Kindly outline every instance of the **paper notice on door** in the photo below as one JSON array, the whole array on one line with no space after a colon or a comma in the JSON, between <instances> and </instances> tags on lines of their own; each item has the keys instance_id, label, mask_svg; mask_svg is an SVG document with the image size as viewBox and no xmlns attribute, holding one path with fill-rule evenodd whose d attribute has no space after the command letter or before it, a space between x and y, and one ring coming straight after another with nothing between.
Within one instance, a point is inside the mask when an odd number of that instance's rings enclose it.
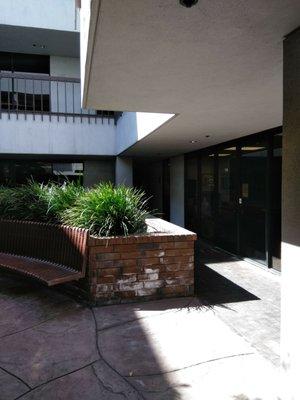
<instances>
[{"instance_id":1,"label":"paper notice on door","mask_svg":"<svg viewBox=\"0 0 300 400\"><path fill-rule=\"evenodd\" d=\"M247 183L243 183L242 186L242 197L244 198L248 198L249 196L249 184Z\"/></svg>"}]
</instances>

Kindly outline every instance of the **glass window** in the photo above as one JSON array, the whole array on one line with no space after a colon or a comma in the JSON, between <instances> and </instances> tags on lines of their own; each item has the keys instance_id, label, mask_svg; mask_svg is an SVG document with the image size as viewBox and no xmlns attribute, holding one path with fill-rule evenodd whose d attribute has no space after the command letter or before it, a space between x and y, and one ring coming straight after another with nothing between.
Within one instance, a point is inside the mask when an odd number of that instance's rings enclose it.
<instances>
[{"instance_id":1,"label":"glass window","mask_svg":"<svg viewBox=\"0 0 300 400\"><path fill-rule=\"evenodd\" d=\"M269 266L280 269L281 227L282 142L282 134L271 134L269 135L264 134L251 136L234 141L224 146L215 146L209 154L207 149L202 151L200 157L200 164L199 189L200 197L199 216L194 212L194 216L200 220L199 236L212 242L223 249ZM193 185L192 165L188 165L187 182L189 198L185 200L189 203L189 220L193 219L191 202Z\"/></svg>"},{"instance_id":2,"label":"glass window","mask_svg":"<svg viewBox=\"0 0 300 400\"><path fill-rule=\"evenodd\" d=\"M46 183L50 181L63 183L65 181L77 181L82 184L83 174L83 163L55 163L31 160L0 160L0 185L13 186L24 184L30 179L34 180L41 183Z\"/></svg>"},{"instance_id":3,"label":"glass window","mask_svg":"<svg viewBox=\"0 0 300 400\"><path fill-rule=\"evenodd\" d=\"M281 269L281 217L282 177L282 134L274 135L273 146L273 153L271 171L271 208L270 212L271 216L270 233L271 244L272 264L273 268L280 271Z\"/></svg>"},{"instance_id":4,"label":"glass window","mask_svg":"<svg viewBox=\"0 0 300 400\"><path fill-rule=\"evenodd\" d=\"M241 166L240 170L241 178L240 226L240 232L241 252L243 256L247 257L259 262L266 263L266 223L267 201L267 184L268 162L268 152L266 139L261 138L255 141L251 140L241 148Z\"/></svg>"},{"instance_id":5,"label":"glass window","mask_svg":"<svg viewBox=\"0 0 300 400\"><path fill-rule=\"evenodd\" d=\"M217 214L218 220L217 239L218 245L228 251L237 252L237 206L236 202L237 194L237 182L236 175L237 177L236 162L236 147L229 147L218 152L218 190L217 197L218 201L217 206Z\"/></svg>"},{"instance_id":6,"label":"glass window","mask_svg":"<svg viewBox=\"0 0 300 400\"><path fill-rule=\"evenodd\" d=\"M186 183L185 187L186 203L186 216L185 214L186 219L185 224L187 228L193 231L198 231L198 159L196 156L191 158L187 158L186 163Z\"/></svg>"},{"instance_id":7,"label":"glass window","mask_svg":"<svg viewBox=\"0 0 300 400\"><path fill-rule=\"evenodd\" d=\"M46 55L28 54L18 53L0 52L0 70L2 71L17 72L21 72L45 74L50 74L50 56Z\"/></svg>"},{"instance_id":8,"label":"glass window","mask_svg":"<svg viewBox=\"0 0 300 400\"><path fill-rule=\"evenodd\" d=\"M211 241L214 237L214 233L215 229L214 224L214 190L215 186L214 171L214 154L209 154L201 156L201 204L200 209L201 213L200 232L200 236Z\"/></svg>"}]
</instances>

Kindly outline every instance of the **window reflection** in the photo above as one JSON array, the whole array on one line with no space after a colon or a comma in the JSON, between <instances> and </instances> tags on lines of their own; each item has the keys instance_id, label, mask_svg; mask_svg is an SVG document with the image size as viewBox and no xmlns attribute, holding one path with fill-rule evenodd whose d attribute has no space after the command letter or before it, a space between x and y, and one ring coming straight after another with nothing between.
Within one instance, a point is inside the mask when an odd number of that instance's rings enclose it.
<instances>
[{"instance_id":1,"label":"window reflection","mask_svg":"<svg viewBox=\"0 0 300 400\"><path fill-rule=\"evenodd\" d=\"M192 157L187 159L186 164L186 224L187 228L193 231L198 231L198 157Z\"/></svg>"},{"instance_id":2,"label":"window reflection","mask_svg":"<svg viewBox=\"0 0 300 400\"><path fill-rule=\"evenodd\" d=\"M212 242L223 249L264 264L280 269L281 225L281 190L282 174L281 170L282 150L282 134L270 135L262 134L231 142L230 146L214 146L209 154L207 149L200 153L200 175L199 179L200 185L199 214L199 236Z\"/></svg>"},{"instance_id":3,"label":"window reflection","mask_svg":"<svg viewBox=\"0 0 300 400\"><path fill-rule=\"evenodd\" d=\"M18 185L25 184L30 178L40 183L46 183L50 181L62 183L67 180L70 181L75 181L82 184L83 174L83 163L62 162L56 163L32 160L0 160L0 185L9 186L13 187Z\"/></svg>"},{"instance_id":4,"label":"window reflection","mask_svg":"<svg viewBox=\"0 0 300 400\"><path fill-rule=\"evenodd\" d=\"M229 251L236 251L237 247L237 230L236 207L236 202L237 184L236 177L237 173L236 168L236 146L223 149L218 153L218 193L217 197L218 201L217 213L218 217L217 239L218 245Z\"/></svg>"},{"instance_id":5,"label":"window reflection","mask_svg":"<svg viewBox=\"0 0 300 400\"><path fill-rule=\"evenodd\" d=\"M215 185L214 178L214 154L209 154L201 158L201 188L202 192L201 201L201 223L200 227L202 236L207 239L213 239L214 235L214 218L213 211L214 189Z\"/></svg>"},{"instance_id":6,"label":"window reflection","mask_svg":"<svg viewBox=\"0 0 300 400\"><path fill-rule=\"evenodd\" d=\"M267 193L267 167L268 153L266 139L263 138L258 141L250 143L241 147L241 196L242 198L240 212L241 240L241 251L243 256L250 258L256 261L266 263L266 249Z\"/></svg>"}]
</instances>

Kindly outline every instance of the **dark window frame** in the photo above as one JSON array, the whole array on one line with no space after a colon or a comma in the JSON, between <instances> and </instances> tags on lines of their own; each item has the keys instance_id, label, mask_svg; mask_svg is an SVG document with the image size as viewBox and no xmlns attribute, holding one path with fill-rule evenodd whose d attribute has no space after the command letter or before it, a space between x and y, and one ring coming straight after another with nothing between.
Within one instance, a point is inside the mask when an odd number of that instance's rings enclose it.
<instances>
[{"instance_id":1,"label":"dark window frame","mask_svg":"<svg viewBox=\"0 0 300 400\"><path fill-rule=\"evenodd\" d=\"M239 172L240 166L241 149L242 145L250 140L265 139L267 144L267 153L266 182L266 211L265 234L266 258L266 266L269 268L273 268L272 239L272 223L273 225L272 216L271 198L272 182L273 177L272 173L274 153L274 136L282 133L282 125L274 128L235 139L215 145L184 154L185 158L185 182L187 178L187 173L186 169L188 159L197 157L198 161L198 191L197 195L198 199L198 208L197 212L198 218L198 228L196 231L201 239L201 227L200 223L201 219L201 207L202 191L200 179L201 177L201 160L203 156L210 154L214 154L214 183L213 210L215 222L215 226L218 220L217 211L217 198L216 200L218 189L218 152L226 147L231 147L236 146L237 150L236 155L237 159L237 163L236 167ZM240 238L240 218L238 218L237 225L237 252L238 256L241 249ZM189 221L192 217L188 215L189 211L186 206L188 193L187 192L185 183L185 190L184 196L185 200L185 221ZM241 198L241 174L238 172L237 196ZM216 231L212 240L203 239L211 245L216 245Z\"/></svg>"}]
</instances>

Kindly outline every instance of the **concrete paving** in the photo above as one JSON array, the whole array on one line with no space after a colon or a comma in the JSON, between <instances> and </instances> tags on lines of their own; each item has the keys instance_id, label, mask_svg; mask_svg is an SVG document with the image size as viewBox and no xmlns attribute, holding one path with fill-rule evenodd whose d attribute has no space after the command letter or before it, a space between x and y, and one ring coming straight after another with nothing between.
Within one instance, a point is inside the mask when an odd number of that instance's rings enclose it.
<instances>
[{"instance_id":1,"label":"concrete paving","mask_svg":"<svg viewBox=\"0 0 300 400\"><path fill-rule=\"evenodd\" d=\"M17 276L0 273L0 400L20 399L27 400L94 400L98 399L113 400L123 399L184 400L269 400L278 399L278 341L278 314L275 305L278 298L279 277L235 260L220 261L221 255L213 252L206 260L211 261L209 266L202 265L202 294L197 298L174 299L135 304L92 308L64 293L63 289L49 289Z\"/></svg>"},{"instance_id":2,"label":"concrete paving","mask_svg":"<svg viewBox=\"0 0 300 400\"><path fill-rule=\"evenodd\" d=\"M199 297L202 303L211 306L218 317L257 349L259 353L278 367L280 363L280 289L281 277L278 272L264 269L246 262L220 251L202 245L198 249L197 287Z\"/></svg>"}]
</instances>

